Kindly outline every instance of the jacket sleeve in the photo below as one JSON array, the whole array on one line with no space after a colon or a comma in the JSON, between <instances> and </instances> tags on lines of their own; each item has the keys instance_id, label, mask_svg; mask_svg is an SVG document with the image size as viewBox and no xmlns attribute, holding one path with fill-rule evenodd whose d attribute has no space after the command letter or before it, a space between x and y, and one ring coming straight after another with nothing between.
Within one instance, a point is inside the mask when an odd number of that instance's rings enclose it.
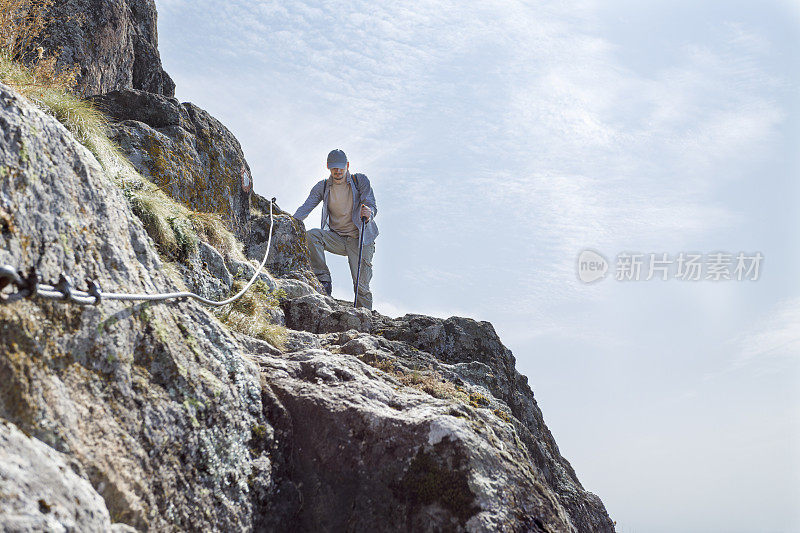
<instances>
[{"instance_id":1,"label":"jacket sleeve","mask_svg":"<svg viewBox=\"0 0 800 533\"><path fill-rule=\"evenodd\" d=\"M324 184L326 180L322 180L313 187L307 199L297 210L294 214L293 217L300 220L304 220L310 213L323 199Z\"/></svg>"},{"instance_id":2,"label":"jacket sleeve","mask_svg":"<svg viewBox=\"0 0 800 533\"><path fill-rule=\"evenodd\" d=\"M377 213L377 208L374 193L369 180L365 174L359 174L356 181L360 199L362 203L366 204L372 210L372 218L374 219Z\"/></svg>"}]
</instances>

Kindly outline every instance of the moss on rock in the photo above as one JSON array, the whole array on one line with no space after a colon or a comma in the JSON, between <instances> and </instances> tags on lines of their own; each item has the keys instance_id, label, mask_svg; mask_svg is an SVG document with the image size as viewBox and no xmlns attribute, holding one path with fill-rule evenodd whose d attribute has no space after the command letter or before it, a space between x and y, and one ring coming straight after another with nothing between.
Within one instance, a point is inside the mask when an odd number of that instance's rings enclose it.
<instances>
[{"instance_id":1,"label":"moss on rock","mask_svg":"<svg viewBox=\"0 0 800 533\"><path fill-rule=\"evenodd\" d=\"M448 442L444 441L435 446L433 451L421 450L415 455L403 477L396 488L396 492L399 497L406 500L414 507L437 504L458 518L459 523L463 526L469 518L480 510L475 503L475 497L469 485L463 457Z\"/></svg>"}]
</instances>

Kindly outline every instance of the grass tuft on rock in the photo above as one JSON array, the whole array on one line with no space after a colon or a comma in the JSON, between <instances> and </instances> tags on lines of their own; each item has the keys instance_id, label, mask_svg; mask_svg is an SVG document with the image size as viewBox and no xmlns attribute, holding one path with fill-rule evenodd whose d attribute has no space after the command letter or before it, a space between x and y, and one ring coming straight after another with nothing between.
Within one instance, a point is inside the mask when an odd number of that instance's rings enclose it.
<instances>
[{"instance_id":1,"label":"grass tuft on rock","mask_svg":"<svg viewBox=\"0 0 800 533\"><path fill-rule=\"evenodd\" d=\"M442 374L433 369L423 370L417 369L407 370L388 359L378 358L367 355L359 357L362 361L396 378L402 385L413 388L436 398L453 401L476 408L490 408L491 402L487 397L477 392L469 392L445 378ZM512 415L498 407L492 410L495 416L508 423L512 422Z\"/></svg>"},{"instance_id":2,"label":"grass tuft on rock","mask_svg":"<svg viewBox=\"0 0 800 533\"><path fill-rule=\"evenodd\" d=\"M195 232L202 237L204 241L210 244L223 254L227 254L235 257L241 260L245 260L241 247L242 246L232 233L228 230L225 223L220 215L216 213L189 212L188 217Z\"/></svg>"},{"instance_id":3,"label":"grass tuft on rock","mask_svg":"<svg viewBox=\"0 0 800 533\"><path fill-rule=\"evenodd\" d=\"M469 398L466 393L461 390L454 384L446 379L438 372L434 370L426 371L413 370L410 372L394 371L394 375L403 385L411 387L426 393L436 398L458 401L462 403L467 403Z\"/></svg>"},{"instance_id":4,"label":"grass tuft on rock","mask_svg":"<svg viewBox=\"0 0 800 533\"><path fill-rule=\"evenodd\" d=\"M286 297L286 293L281 288L272 292L264 281L257 280L248 292L247 292L235 302L216 311L217 317L231 329L240 333L266 341L280 350L284 350L287 333L286 327L273 323L269 310L278 308L280 300ZM234 281L231 290L231 296L237 293L244 287L245 283L241 281Z\"/></svg>"},{"instance_id":5,"label":"grass tuft on rock","mask_svg":"<svg viewBox=\"0 0 800 533\"><path fill-rule=\"evenodd\" d=\"M445 378L442 374L433 369L423 370L417 369L407 370L390 360L382 358L378 359L368 356L363 356L360 360L396 378L402 385L413 388L436 398L455 401L468 405L471 405L470 396L464 390Z\"/></svg>"},{"instance_id":6,"label":"grass tuft on rock","mask_svg":"<svg viewBox=\"0 0 800 533\"><path fill-rule=\"evenodd\" d=\"M134 212L142 221L146 230L161 252L170 258L181 261L197 250L199 239L207 242L225 256L231 257L239 261L248 261L244 255L242 245L235 237L218 214L197 212L174 200L156 185L132 171L137 179L123 179L122 188ZM126 172L125 176L130 178L131 174Z\"/></svg>"}]
</instances>

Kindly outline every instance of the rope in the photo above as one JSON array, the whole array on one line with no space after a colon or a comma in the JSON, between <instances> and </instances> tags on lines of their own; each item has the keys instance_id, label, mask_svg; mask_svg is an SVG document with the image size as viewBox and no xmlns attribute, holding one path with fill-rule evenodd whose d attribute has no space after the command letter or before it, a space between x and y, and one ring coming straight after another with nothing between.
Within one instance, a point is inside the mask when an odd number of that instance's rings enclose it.
<instances>
[{"instance_id":1,"label":"rope","mask_svg":"<svg viewBox=\"0 0 800 533\"><path fill-rule=\"evenodd\" d=\"M22 273L17 271L10 265L0 266L0 292L9 284L14 284L19 291L5 296L0 293L0 303L5 304L33 296L85 305L99 305L102 300L139 301L160 301L183 298L192 298L206 305L220 307L235 302L250 288L260 274L267 260L271 244L274 222L273 213L274 197L270 201L270 229L264 258L250 281L235 295L225 300L219 301L210 300L192 292L179 292L150 294L138 293L103 293L96 281L88 280L88 292L75 289L70 278L62 273L56 286L39 283L37 274L33 268L25 278Z\"/></svg>"}]
</instances>

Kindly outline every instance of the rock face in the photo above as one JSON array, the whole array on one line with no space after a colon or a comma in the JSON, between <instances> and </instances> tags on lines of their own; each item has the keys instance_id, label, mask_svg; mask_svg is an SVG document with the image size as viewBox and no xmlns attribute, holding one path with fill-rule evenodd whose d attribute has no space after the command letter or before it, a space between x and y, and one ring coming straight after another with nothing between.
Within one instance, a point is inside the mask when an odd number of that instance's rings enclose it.
<instances>
[{"instance_id":1,"label":"rock face","mask_svg":"<svg viewBox=\"0 0 800 533\"><path fill-rule=\"evenodd\" d=\"M80 65L78 89L86 95L99 94L118 89L132 88L169 96L174 96L175 84L162 67L158 50L157 15L154 0L56 0L50 12L55 22L44 31L48 35L41 45L50 50L61 50L59 64L66 66Z\"/></svg>"},{"instance_id":2,"label":"rock face","mask_svg":"<svg viewBox=\"0 0 800 533\"><path fill-rule=\"evenodd\" d=\"M112 518L141 530L247 529L264 512L288 519L286 513L268 503L280 484L276 477L281 469L269 454L273 431L263 413L261 378L256 365L241 352L232 336L203 309L189 302L155 305L108 302L99 307L76 307L32 299L0 307L0 417L79 464L87 482L101 495ZM120 190L103 173L95 158L60 125L0 84L0 161L3 177L0 187L0 261L24 268L35 266L44 279L51 280L64 270L76 279L97 278L102 286L126 291L153 292L177 289L161 269L161 261L138 219L132 213Z\"/></svg>"},{"instance_id":3,"label":"rock face","mask_svg":"<svg viewBox=\"0 0 800 533\"><path fill-rule=\"evenodd\" d=\"M306 231L303 222L293 218L289 213L279 209L274 210L275 218L275 224L273 228L273 238L267 265L271 273L279 277L299 280L313 287L319 292L323 292L323 288L311 269L309 253L306 244ZM263 257L269 234L269 201L253 192L252 199L252 205L251 232L246 241L245 254L249 258L260 262Z\"/></svg>"},{"instance_id":4,"label":"rock face","mask_svg":"<svg viewBox=\"0 0 800 533\"><path fill-rule=\"evenodd\" d=\"M288 329L283 347L233 332L192 300L148 305L107 300L100 306L80 306L50 300L26 299L0 306L0 526L12 530L60 529L137 531L458 531L611 532L614 528L599 498L583 489L568 462L561 456L524 377L516 372L512 353L502 345L490 323L455 317L445 320L415 314L393 319L321 296L303 279L301 228L287 218L282 221L287 248L271 261L286 278L270 282L285 294L281 307ZM108 292L162 292L178 288L119 188L84 147L56 121L0 83L0 262L24 269L34 266L45 281L53 282L63 270L77 280L97 279ZM139 169L151 168L142 155L150 138L183 153L212 125L197 109L161 96L125 91L102 100L120 121L114 128ZM224 293L250 264L235 265L201 242L197 265L182 271L182 283L200 287L209 294ZM210 150L224 151L230 146L209 134ZM242 239L249 246L264 240L260 229ZM265 216L260 199L252 218ZM236 200L225 198L217 206L235 206ZM194 188L176 181L176 192Z\"/></svg>"},{"instance_id":5,"label":"rock face","mask_svg":"<svg viewBox=\"0 0 800 533\"><path fill-rule=\"evenodd\" d=\"M523 447L515 444L512 426L498 423L492 413L435 399L422 392L397 392L398 384L387 375L353 358L337 358L323 350L307 350L261 361L262 371L293 423L281 437L302 445L297 448L289 475L299 483L304 502L315 502L298 516L297 529L304 531L498 531L503 529L525 531L570 531L569 518L548 487L540 483Z\"/></svg>"},{"instance_id":6,"label":"rock face","mask_svg":"<svg viewBox=\"0 0 800 533\"><path fill-rule=\"evenodd\" d=\"M228 222L230 230L244 241L250 234L250 201L252 182L250 171L238 141L225 126L205 111L190 103L181 104L174 98L146 92L126 89L93 97L94 102L115 121L110 125L112 136L140 173L152 181L171 196L196 211L219 213Z\"/></svg>"},{"instance_id":7,"label":"rock face","mask_svg":"<svg viewBox=\"0 0 800 533\"><path fill-rule=\"evenodd\" d=\"M76 462L71 467L69 457L56 451L40 441L27 436L11 424L0 422L0 495L0 529L7 531L37 530L42 531L70 530L75 531L106 531L112 528L108 511L102 498L85 478Z\"/></svg>"},{"instance_id":8,"label":"rock face","mask_svg":"<svg viewBox=\"0 0 800 533\"><path fill-rule=\"evenodd\" d=\"M269 201L252 192L252 176L239 143L232 133L208 113L190 103L179 103L176 99L136 90L120 90L93 97L93 101L114 121L110 125L112 136L140 173L158 185L172 197L198 212L212 212L222 215L229 224L229 228L243 243L246 256L260 263L266 248L270 228ZM270 272L275 276L300 280L320 291L322 287L311 270L304 225L276 206L273 210L274 221L273 238L267 265Z\"/></svg>"},{"instance_id":9,"label":"rock face","mask_svg":"<svg viewBox=\"0 0 800 533\"><path fill-rule=\"evenodd\" d=\"M490 323L459 317L451 317L445 320L421 315L408 315L394 320L377 319L375 326L379 334L390 340L402 341L411 346L429 353L436 361L450 364L457 378L486 390L512 414L515 427L536 465L555 492L575 524L581 531L598 531L608 526L605 510L600 499L584 490L570 464L560 455L556 442L547 428L526 377L516 372L514 356L502 343Z\"/></svg>"}]
</instances>

